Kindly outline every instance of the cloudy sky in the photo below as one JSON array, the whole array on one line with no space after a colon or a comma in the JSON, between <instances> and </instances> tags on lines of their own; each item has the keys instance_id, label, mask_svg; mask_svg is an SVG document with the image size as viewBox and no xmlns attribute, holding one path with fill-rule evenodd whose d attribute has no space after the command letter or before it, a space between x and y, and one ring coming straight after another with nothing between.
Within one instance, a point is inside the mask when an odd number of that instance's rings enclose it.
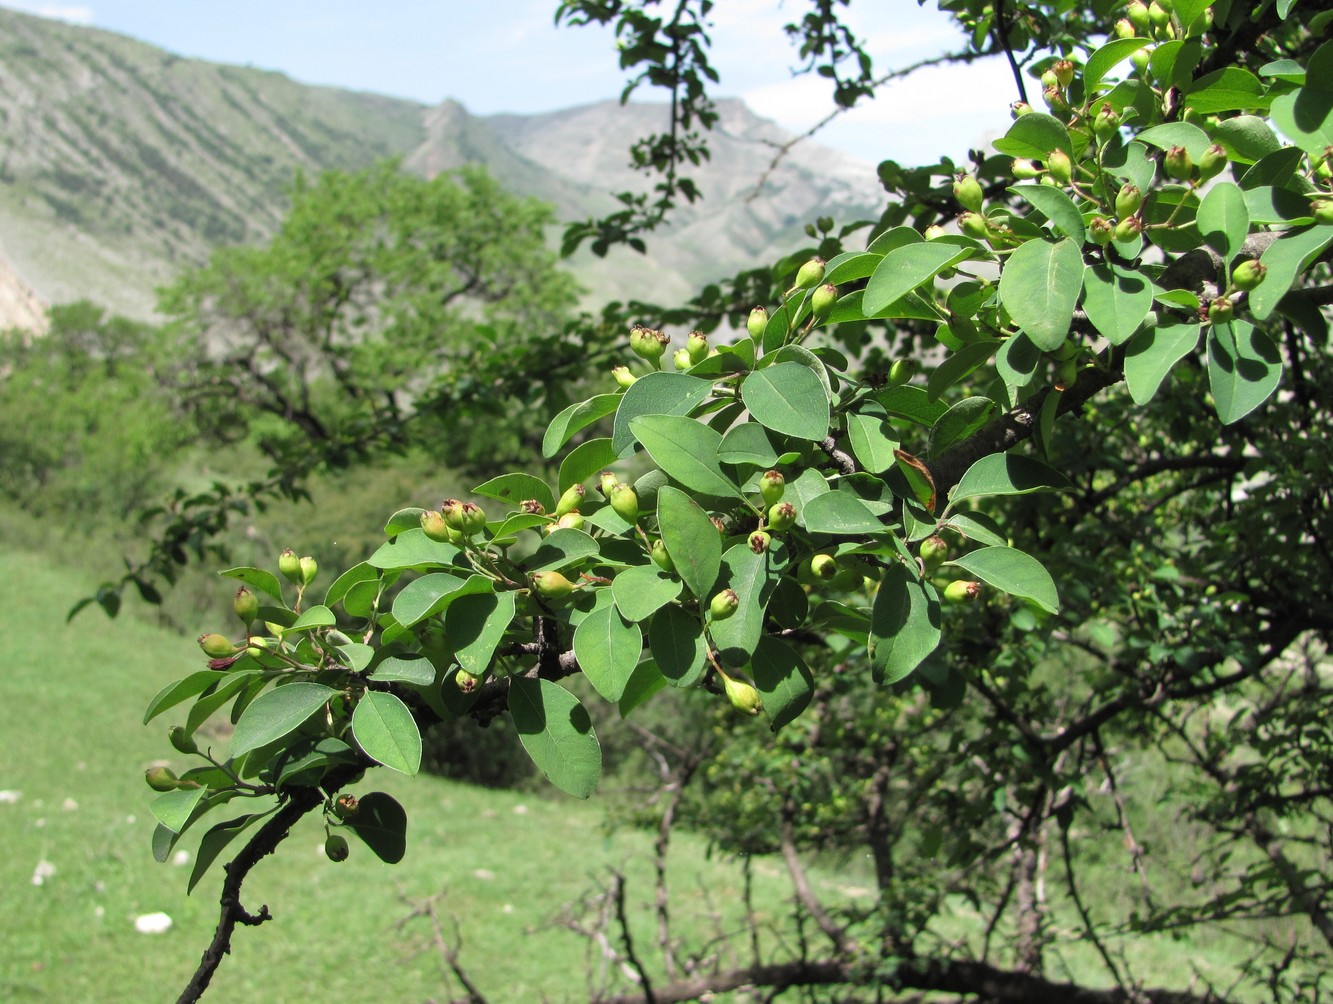
<instances>
[{"instance_id":1,"label":"cloudy sky","mask_svg":"<svg viewBox=\"0 0 1333 1004\"><path fill-rule=\"evenodd\" d=\"M553 27L554 0L500 0L484 4L462 0L403 0L373 4L358 0L155 0L94 0L87 4L44 3L39 0L4 0L8 6L127 34L182 55L281 71L301 81L377 92L432 103L453 97L475 113L543 112L618 96L624 82L609 30ZM1010 72L1000 59L972 66L922 71L824 128L818 140L873 163L888 156L910 163L934 161L942 152L959 157L989 134L1008 126L1007 106L1016 96ZM756 112L797 133L809 128L832 109L827 81L812 76L792 77L795 56L781 29L808 9L801 0L721 0L713 11L714 60L722 79L717 94L742 97ZM911 0L862 0L850 8L849 21L869 40L878 73L948 50L960 37L944 16ZM650 99L650 91L640 90L635 99Z\"/></svg>"}]
</instances>

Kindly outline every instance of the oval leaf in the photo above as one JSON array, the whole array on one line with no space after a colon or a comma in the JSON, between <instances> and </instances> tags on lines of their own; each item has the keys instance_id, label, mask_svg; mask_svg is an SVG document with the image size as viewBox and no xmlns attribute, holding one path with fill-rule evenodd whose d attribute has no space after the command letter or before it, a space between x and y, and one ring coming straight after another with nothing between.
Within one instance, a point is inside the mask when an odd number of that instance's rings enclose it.
<instances>
[{"instance_id":1,"label":"oval leaf","mask_svg":"<svg viewBox=\"0 0 1333 1004\"><path fill-rule=\"evenodd\" d=\"M409 709L400 699L392 694L378 691L367 691L357 705L352 715L352 731L357 743L366 755L387 767L408 775L415 775L421 765L422 741L419 729Z\"/></svg>"},{"instance_id":2,"label":"oval leaf","mask_svg":"<svg viewBox=\"0 0 1333 1004\"><path fill-rule=\"evenodd\" d=\"M232 756L237 757L244 753L279 739L294 731L338 692L332 688L310 682L298 682L276 688L259 696L247 707L237 722L232 739Z\"/></svg>"},{"instance_id":3,"label":"oval leaf","mask_svg":"<svg viewBox=\"0 0 1333 1004\"><path fill-rule=\"evenodd\" d=\"M555 786L576 797L587 798L593 793L600 778L602 761L601 750L588 713L573 695L551 681L516 677L511 679L508 700L511 716L525 750L536 765Z\"/></svg>"},{"instance_id":4,"label":"oval leaf","mask_svg":"<svg viewBox=\"0 0 1333 1004\"><path fill-rule=\"evenodd\" d=\"M1273 394L1281 380L1283 365L1280 353L1270 337L1263 331L1246 322L1236 321L1228 325L1214 325L1208 331L1208 362L1209 384L1219 418L1226 425L1239 420L1261 405Z\"/></svg>"},{"instance_id":5,"label":"oval leaf","mask_svg":"<svg viewBox=\"0 0 1333 1004\"><path fill-rule=\"evenodd\" d=\"M1003 305L1013 319L1042 351L1053 351L1065 340L1082 287L1083 263L1078 246L1068 239L1055 243L1033 239L1018 247L1010 256L1000 278L999 293Z\"/></svg>"},{"instance_id":6,"label":"oval leaf","mask_svg":"<svg viewBox=\"0 0 1333 1004\"><path fill-rule=\"evenodd\" d=\"M876 594L872 610L868 652L875 681L882 684L890 684L902 679L916 669L937 647L941 636L939 599L934 589L911 573L903 563L896 563L887 570Z\"/></svg>"},{"instance_id":7,"label":"oval leaf","mask_svg":"<svg viewBox=\"0 0 1333 1004\"><path fill-rule=\"evenodd\" d=\"M580 669L600 695L609 702L618 702L623 695L624 689L638 662L643 646L642 634L637 624L626 624L614 606L605 606L592 612L580 622L574 634L573 647Z\"/></svg>"},{"instance_id":8,"label":"oval leaf","mask_svg":"<svg viewBox=\"0 0 1333 1004\"><path fill-rule=\"evenodd\" d=\"M739 488L722 473L716 458L722 438L718 432L690 418L655 414L634 419L631 423L633 433L655 462L666 474L686 487L705 494L717 496L740 496Z\"/></svg>"},{"instance_id":9,"label":"oval leaf","mask_svg":"<svg viewBox=\"0 0 1333 1004\"><path fill-rule=\"evenodd\" d=\"M702 600L708 598L719 573L722 551L720 534L708 515L689 495L671 486L664 486L658 492L658 519L664 545L681 578L694 595Z\"/></svg>"},{"instance_id":10,"label":"oval leaf","mask_svg":"<svg viewBox=\"0 0 1333 1004\"><path fill-rule=\"evenodd\" d=\"M965 570L993 587L1009 594L1032 600L1048 612L1058 612L1059 602L1054 582L1040 562L1023 552L1009 547L991 546L972 551L953 560L952 564Z\"/></svg>"},{"instance_id":11,"label":"oval leaf","mask_svg":"<svg viewBox=\"0 0 1333 1004\"><path fill-rule=\"evenodd\" d=\"M801 363L790 361L775 364L749 374L741 385L742 399L754 419L762 426L780 434L813 441L822 439L828 434L829 418L829 401L823 385L814 371Z\"/></svg>"}]
</instances>

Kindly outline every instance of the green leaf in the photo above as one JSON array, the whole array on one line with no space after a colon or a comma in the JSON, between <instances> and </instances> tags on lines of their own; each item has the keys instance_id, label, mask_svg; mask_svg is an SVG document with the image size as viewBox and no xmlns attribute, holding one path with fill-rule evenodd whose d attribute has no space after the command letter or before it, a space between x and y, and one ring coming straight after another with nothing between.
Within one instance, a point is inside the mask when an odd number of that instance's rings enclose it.
<instances>
[{"instance_id":1,"label":"green leaf","mask_svg":"<svg viewBox=\"0 0 1333 1004\"><path fill-rule=\"evenodd\" d=\"M542 445L542 455L549 459L579 430L616 411L621 402L621 394L602 394L585 401L572 404L563 410L552 420L545 433Z\"/></svg>"},{"instance_id":2,"label":"green leaf","mask_svg":"<svg viewBox=\"0 0 1333 1004\"><path fill-rule=\"evenodd\" d=\"M324 604L331 607L344 598L352 587L361 582L378 580L379 570L367 562L361 562L341 574L330 586L325 596Z\"/></svg>"},{"instance_id":3,"label":"green leaf","mask_svg":"<svg viewBox=\"0 0 1333 1004\"><path fill-rule=\"evenodd\" d=\"M467 586L467 593L487 591L491 588L488 580L477 574L466 579L449 573L432 573L420 577L407 584L394 599L391 612L395 620L407 628L441 612Z\"/></svg>"},{"instance_id":4,"label":"green leaf","mask_svg":"<svg viewBox=\"0 0 1333 1004\"><path fill-rule=\"evenodd\" d=\"M206 787L201 786L193 788L185 788L163 793L150 803L150 811L162 826L174 833L179 833L184 829L198 805L208 792Z\"/></svg>"},{"instance_id":5,"label":"green leaf","mask_svg":"<svg viewBox=\"0 0 1333 1004\"><path fill-rule=\"evenodd\" d=\"M1183 146L1195 162L1199 160L1212 142L1208 135L1199 127L1187 122L1174 122L1155 126L1140 132L1136 138L1140 141L1165 150L1175 146Z\"/></svg>"},{"instance_id":6,"label":"green leaf","mask_svg":"<svg viewBox=\"0 0 1333 1004\"><path fill-rule=\"evenodd\" d=\"M1000 350L996 355L995 366L997 374L1005 384L1011 396L1018 390L1029 386L1046 357L1021 330L1006 340Z\"/></svg>"},{"instance_id":7,"label":"green leaf","mask_svg":"<svg viewBox=\"0 0 1333 1004\"><path fill-rule=\"evenodd\" d=\"M978 396L961 400L951 407L932 430L928 447L932 456L938 456L955 443L965 439L986 425L996 408L996 402L988 398Z\"/></svg>"},{"instance_id":8,"label":"green leaf","mask_svg":"<svg viewBox=\"0 0 1333 1004\"><path fill-rule=\"evenodd\" d=\"M829 418L829 401L825 389L815 372L798 362L780 362L748 374L741 385L741 397L754 419L763 426L780 434L813 441L821 440L828 434Z\"/></svg>"},{"instance_id":9,"label":"green leaf","mask_svg":"<svg viewBox=\"0 0 1333 1004\"><path fill-rule=\"evenodd\" d=\"M801 508L802 521L810 533L824 533L836 535L855 535L886 532L887 528L880 520L859 498L849 492L836 490L820 494Z\"/></svg>"},{"instance_id":10,"label":"green leaf","mask_svg":"<svg viewBox=\"0 0 1333 1004\"><path fill-rule=\"evenodd\" d=\"M296 633L311 630L322 627L329 627L336 624L336 618L327 606L317 605L309 608L302 612L291 625L286 628L286 633Z\"/></svg>"},{"instance_id":11,"label":"green leaf","mask_svg":"<svg viewBox=\"0 0 1333 1004\"><path fill-rule=\"evenodd\" d=\"M664 545L681 578L693 594L702 600L709 599L720 569L722 552L720 534L708 515L689 495L671 486L665 486L658 492L658 519Z\"/></svg>"},{"instance_id":12,"label":"green leaf","mask_svg":"<svg viewBox=\"0 0 1333 1004\"><path fill-rule=\"evenodd\" d=\"M783 641L767 635L760 638L751 658L750 669L764 709L770 720L770 729L775 732L801 714L809 704L813 695L814 684L812 675L795 650Z\"/></svg>"},{"instance_id":13,"label":"green leaf","mask_svg":"<svg viewBox=\"0 0 1333 1004\"><path fill-rule=\"evenodd\" d=\"M390 539L407 530L421 528L421 518L425 510L419 507L406 507L393 513L383 528L385 536Z\"/></svg>"},{"instance_id":14,"label":"green leaf","mask_svg":"<svg viewBox=\"0 0 1333 1004\"><path fill-rule=\"evenodd\" d=\"M1037 184L1009 187L1009 192L1027 201L1050 220L1058 230L1081 246L1087 237L1082 215L1071 198L1058 188Z\"/></svg>"},{"instance_id":15,"label":"green leaf","mask_svg":"<svg viewBox=\"0 0 1333 1004\"><path fill-rule=\"evenodd\" d=\"M233 735L231 752L233 758L288 735L299 727L329 700L339 692L333 688L310 682L297 682L274 688L255 699L246 709L237 722Z\"/></svg>"},{"instance_id":16,"label":"green leaf","mask_svg":"<svg viewBox=\"0 0 1333 1004\"><path fill-rule=\"evenodd\" d=\"M862 402L856 412L849 412L845 417L848 440L855 458L865 471L878 474L888 470L894 463L894 453L899 444L884 408L873 400Z\"/></svg>"},{"instance_id":17,"label":"green leaf","mask_svg":"<svg viewBox=\"0 0 1333 1004\"><path fill-rule=\"evenodd\" d=\"M966 498L1028 494L1035 492L1072 490L1072 485L1063 474L1041 462L1024 456L1000 453L983 457L970 466L950 493L950 505L955 506Z\"/></svg>"},{"instance_id":18,"label":"green leaf","mask_svg":"<svg viewBox=\"0 0 1333 1004\"><path fill-rule=\"evenodd\" d=\"M916 669L937 647L941 638L939 598L934 589L911 573L903 563L895 563L887 569L875 597L872 609L868 651L874 680L881 684L892 684L904 678Z\"/></svg>"},{"instance_id":19,"label":"green leaf","mask_svg":"<svg viewBox=\"0 0 1333 1004\"><path fill-rule=\"evenodd\" d=\"M489 667L497 647L515 614L515 594L512 590L499 593L479 593L461 597L450 604L445 615L445 628L446 638L460 666L475 676L482 676Z\"/></svg>"},{"instance_id":20,"label":"green leaf","mask_svg":"<svg viewBox=\"0 0 1333 1004\"><path fill-rule=\"evenodd\" d=\"M513 677L510 682L508 701L510 713L522 745L535 764L556 787L576 797L587 798L594 792L600 778L602 761L601 750L588 713L575 697L551 681Z\"/></svg>"},{"instance_id":21,"label":"green leaf","mask_svg":"<svg viewBox=\"0 0 1333 1004\"><path fill-rule=\"evenodd\" d=\"M1152 307L1153 291L1150 283L1134 270L1121 266L1099 264L1086 267L1084 278L1084 310L1090 322L1103 337L1113 345L1119 345L1129 340L1141 325Z\"/></svg>"},{"instance_id":22,"label":"green leaf","mask_svg":"<svg viewBox=\"0 0 1333 1004\"><path fill-rule=\"evenodd\" d=\"M606 606L595 610L583 619L574 632L573 648L583 674L602 697L610 702L618 702L640 657L643 646L643 636L636 623L625 624L615 606Z\"/></svg>"},{"instance_id":23,"label":"green leaf","mask_svg":"<svg viewBox=\"0 0 1333 1004\"><path fill-rule=\"evenodd\" d=\"M660 671L670 684L679 687L691 687L701 676L706 664L705 644L700 620L675 604L668 604L655 613L649 625L648 637L650 652Z\"/></svg>"},{"instance_id":24,"label":"green leaf","mask_svg":"<svg viewBox=\"0 0 1333 1004\"><path fill-rule=\"evenodd\" d=\"M370 792L358 799L358 810L346 823L368 847L385 863L392 864L400 862L405 855L406 843L407 813L392 796L382 792Z\"/></svg>"},{"instance_id":25,"label":"green leaf","mask_svg":"<svg viewBox=\"0 0 1333 1004\"><path fill-rule=\"evenodd\" d=\"M937 400L952 386L969 375L990 359L1003 344L997 339L981 339L966 344L951 354L938 366L932 371L928 379L927 392L931 400Z\"/></svg>"},{"instance_id":26,"label":"green leaf","mask_svg":"<svg viewBox=\"0 0 1333 1004\"><path fill-rule=\"evenodd\" d=\"M270 572L257 568L243 566L229 569L218 573L219 575L236 579L256 589L277 600L282 603L282 587L277 577Z\"/></svg>"},{"instance_id":27,"label":"green leaf","mask_svg":"<svg viewBox=\"0 0 1333 1004\"><path fill-rule=\"evenodd\" d=\"M541 479L525 473L510 473L493 478L471 490L473 494L506 502L516 508L525 500L536 499L548 512L554 508L555 499L548 485Z\"/></svg>"},{"instance_id":28,"label":"green leaf","mask_svg":"<svg viewBox=\"0 0 1333 1004\"><path fill-rule=\"evenodd\" d=\"M380 546L368 560L368 564L379 569L400 569L422 567L438 567L451 565L461 552L458 548L450 544L431 540L420 528L402 532L392 540Z\"/></svg>"},{"instance_id":29,"label":"green leaf","mask_svg":"<svg viewBox=\"0 0 1333 1004\"><path fill-rule=\"evenodd\" d=\"M410 776L416 774L420 767L422 752L422 741L419 729L408 707L397 697L389 693L378 691L367 691L356 705L351 721L353 736L364 753L385 766Z\"/></svg>"},{"instance_id":30,"label":"green leaf","mask_svg":"<svg viewBox=\"0 0 1333 1004\"><path fill-rule=\"evenodd\" d=\"M1209 384L1219 418L1225 424L1236 422L1264 403L1275 391L1281 380L1283 365L1281 355L1268 334L1246 322L1237 320L1229 324L1210 326L1207 340Z\"/></svg>"},{"instance_id":31,"label":"green leaf","mask_svg":"<svg viewBox=\"0 0 1333 1004\"><path fill-rule=\"evenodd\" d=\"M587 559L600 553L599 545L587 532L569 527L564 527L556 530L546 537L538 549L525 563L528 570L533 572L564 569L581 563Z\"/></svg>"},{"instance_id":32,"label":"green leaf","mask_svg":"<svg viewBox=\"0 0 1333 1004\"><path fill-rule=\"evenodd\" d=\"M640 378L621 396L614 420L612 443L618 457L626 457L632 452L635 437L630 423L639 416L652 415L686 416L712 392L712 382L680 373L652 372Z\"/></svg>"},{"instance_id":33,"label":"green leaf","mask_svg":"<svg viewBox=\"0 0 1333 1004\"><path fill-rule=\"evenodd\" d=\"M1228 181L1219 181L1210 188L1203 197L1196 216L1196 224L1205 242L1216 251L1228 262L1238 253L1248 232L1250 223L1245 195L1237 185Z\"/></svg>"},{"instance_id":34,"label":"green leaf","mask_svg":"<svg viewBox=\"0 0 1333 1004\"><path fill-rule=\"evenodd\" d=\"M874 316L919 286L935 277L943 268L966 257L969 252L963 252L955 245L932 242L909 244L893 249L884 256L867 283L862 300L862 307L867 316Z\"/></svg>"},{"instance_id":35,"label":"green leaf","mask_svg":"<svg viewBox=\"0 0 1333 1004\"><path fill-rule=\"evenodd\" d=\"M1243 163L1252 164L1281 149L1281 143L1263 118L1252 115L1240 115L1220 121L1212 131L1213 139L1227 151L1229 159Z\"/></svg>"},{"instance_id":36,"label":"green leaf","mask_svg":"<svg viewBox=\"0 0 1333 1004\"><path fill-rule=\"evenodd\" d=\"M1268 107L1267 87L1249 71L1237 66L1227 66L1200 77L1190 85L1184 97L1184 106L1202 114L1213 114L1226 111L1264 109Z\"/></svg>"},{"instance_id":37,"label":"green leaf","mask_svg":"<svg viewBox=\"0 0 1333 1004\"><path fill-rule=\"evenodd\" d=\"M612 582L611 591L615 605L623 617L636 623L647 619L659 609L679 596L682 588L682 582L652 565L639 565L624 569L617 574Z\"/></svg>"},{"instance_id":38,"label":"green leaf","mask_svg":"<svg viewBox=\"0 0 1333 1004\"><path fill-rule=\"evenodd\" d=\"M145 725L164 711L205 691L228 676L226 671L201 670L170 684L161 690L151 701L145 713L143 721Z\"/></svg>"},{"instance_id":39,"label":"green leaf","mask_svg":"<svg viewBox=\"0 0 1333 1004\"><path fill-rule=\"evenodd\" d=\"M650 658L638 663L624 689L624 693L618 703L618 711L622 719L628 716L631 712L669 684L653 660Z\"/></svg>"},{"instance_id":40,"label":"green leaf","mask_svg":"<svg viewBox=\"0 0 1333 1004\"><path fill-rule=\"evenodd\" d=\"M187 886L187 894L192 891L214 861L230 842L253 822L269 814L272 810L266 812L249 814L219 823L206 832L196 853L196 859Z\"/></svg>"},{"instance_id":41,"label":"green leaf","mask_svg":"<svg viewBox=\"0 0 1333 1004\"><path fill-rule=\"evenodd\" d=\"M931 427L948 409L945 403L930 398L926 390L922 387L908 385L882 390L876 394L875 398L885 409L889 415L904 418L916 424Z\"/></svg>"},{"instance_id":42,"label":"green leaf","mask_svg":"<svg viewBox=\"0 0 1333 1004\"><path fill-rule=\"evenodd\" d=\"M379 663L368 677L376 682L399 682L424 687L434 685L437 674L436 669L429 659L422 657L414 657L406 658L390 656Z\"/></svg>"},{"instance_id":43,"label":"green leaf","mask_svg":"<svg viewBox=\"0 0 1333 1004\"><path fill-rule=\"evenodd\" d=\"M1112 39L1099 48L1088 58L1083 71L1083 84L1085 94L1090 95L1098 88L1108 72L1139 49L1151 44L1149 39L1132 37Z\"/></svg>"},{"instance_id":44,"label":"green leaf","mask_svg":"<svg viewBox=\"0 0 1333 1004\"><path fill-rule=\"evenodd\" d=\"M1172 321L1153 327L1144 327L1131 341L1127 347L1124 364L1125 379L1131 397L1136 404L1143 405L1152 400L1163 380L1175 364L1195 349L1199 336L1199 325L1191 322Z\"/></svg>"},{"instance_id":45,"label":"green leaf","mask_svg":"<svg viewBox=\"0 0 1333 1004\"><path fill-rule=\"evenodd\" d=\"M1013 319L1042 351L1053 351L1065 340L1082 287L1083 263L1078 245L1067 239L1056 243L1030 239L1011 254L1000 278L999 293L1003 305Z\"/></svg>"},{"instance_id":46,"label":"green leaf","mask_svg":"<svg viewBox=\"0 0 1333 1004\"><path fill-rule=\"evenodd\" d=\"M1333 241L1333 226L1321 225L1298 231L1290 231L1269 245L1260 258L1268 270L1263 282L1248 295L1251 314L1260 321L1268 319L1299 276Z\"/></svg>"},{"instance_id":47,"label":"green leaf","mask_svg":"<svg viewBox=\"0 0 1333 1004\"><path fill-rule=\"evenodd\" d=\"M1059 149L1073 157L1074 151L1068 131L1060 121L1045 113L1032 112L1016 119L1004 137L993 143L996 150L1011 157L1019 157L1044 161L1052 150Z\"/></svg>"},{"instance_id":48,"label":"green leaf","mask_svg":"<svg viewBox=\"0 0 1333 1004\"><path fill-rule=\"evenodd\" d=\"M738 609L729 619L710 622L709 631L714 644L724 660L733 665L744 665L749 659L761 637L765 610L786 564L786 547L776 539L764 554L756 554L744 541L728 549L723 559L723 569L720 584L735 591L739 601Z\"/></svg>"},{"instance_id":49,"label":"green leaf","mask_svg":"<svg viewBox=\"0 0 1333 1004\"><path fill-rule=\"evenodd\" d=\"M1193 78L1193 74L1202 56L1202 47L1201 40L1196 38L1170 40L1157 45L1153 50L1150 57L1150 68L1151 74L1157 84L1164 89L1170 88L1183 89L1189 86Z\"/></svg>"},{"instance_id":50,"label":"green leaf","mask_svg":"<svg viewBox=\"0 0 1333 1004\"><path fill-rule=\"evenodd\" d=\"M1057 613L1059 602L1054 582L1042 564L1024 552L1005 546L989 546L970 552L952 560L953 564L995 588L1012 595L1031 600L1050 613Z\"/></svg>"},{"instance_id":51,"label":"green leaf","mask_svg":"<svg viewBox=\"0 0 1333 1004\"><path fill-rule=\"evenodd\" d=\"M722 437L718 432L690 418L655 414L636 418L631 423L633 434L644 447L657 465L672 478L689 489L713 496L741 496L738 487L722 473L716 458Z\"/></svg>"},{"instance_id":52,"label":"green leaf","mask_svg":"<svg viewBox=\"0 0 1333 1004\"><path fill-rule=\"evenodd\" d=\"M600 438L586 441L569 453L561 463L558 474L558 489L561 494L573 485L584 483L593 475L608 467L619 458L610 439ZM546 507L550 513L554 508L553 504Z\"/></svg>"},{"instance_id":53,"label":"green leaf","mask_svg":"<svg viewBox=\"0 0 1333 1004\"><path fill-rule=\"evenodd\" d=\"M739 465L746 464L770 469L777 463L778 455L773 448L763 427L756 422L742 422L727 430L717 451L718 460L723 463Z\"/></svg>"}]
</instances>

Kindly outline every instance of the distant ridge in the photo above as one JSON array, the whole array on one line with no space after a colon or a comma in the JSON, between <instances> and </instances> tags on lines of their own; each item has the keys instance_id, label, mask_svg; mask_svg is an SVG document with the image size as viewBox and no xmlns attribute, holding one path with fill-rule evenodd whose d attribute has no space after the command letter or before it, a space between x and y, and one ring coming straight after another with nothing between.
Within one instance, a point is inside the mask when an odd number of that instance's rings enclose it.
<instances>
[{"instance_id":1,"label":"distant ridge","mask_svg":"<svg viewBox=\"0 0 1333 1004\"><path fill-rule=\"evenodd\" d=\"M649 183L626 168L630 141L662 124L665 106L607 102L541 115L474 116L454 100L429 107L412 101L298 83L280 73L186 59L122 35L0 9L0 240L21 282L47 303L87 297L131 316L151 317L155 288L220 245L263 240L282 218L286 188L296 170L357 169L385 156L402 156L406 168L430 175L468 163L482 163L509 189L554 203L562 219L587 217L613 205L608 193ZM802 226L818 214L852 220L877 213L878 189L871 167L809 142L795 148L752 202L745 199L788 135L735 101L722 101L711 162L696 174L705 202L682 210L671 227L651 240L649 256L614 252L605 262L581 255L571 266L598 301L635 297L665 300L689 296L700 282L800 243ZM0 312L0 324L20 323Z\"/></svg>"}]
</instances>

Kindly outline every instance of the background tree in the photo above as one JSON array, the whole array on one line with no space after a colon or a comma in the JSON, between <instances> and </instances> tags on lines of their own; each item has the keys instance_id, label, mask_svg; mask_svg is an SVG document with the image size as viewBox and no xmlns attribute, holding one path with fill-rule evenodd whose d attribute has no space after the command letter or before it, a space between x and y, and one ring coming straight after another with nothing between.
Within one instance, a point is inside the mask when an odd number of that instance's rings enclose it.
<instances>
[{"instance_id":1,"label":"background tree","mask_svg":"<svg viewBox=\"0 0 1333 1004\"><path fill-rule=\"evenodd\" d=\"M664 839L677 812L738 851L779 850L792 873L798 937L751 938L750 962L683 973L664 933L660 967L637 952L621 910L622 957L635 979L601 993L602 1000L684 1000L748 986L848 1001L931 991L987 1000L1194 1001L1231 997L1235 987L1195 979L1156 989L1136 952L1150 935L1208 924L1243 930L1253 947L1227 977L1278 999L1309 999L1326 989L1328 822L1325 643L1329 633L1327 250L1332 243L1333 49L1285 6L1161 2L1066 15L1060 7L951 5L975 52L1002 53L1048 110L1017 105L1012 129L968 166L879 167L891 201L864 248L846 246L857 226L811 225L817 248L795 250L769 272L764 312L734 301L756 274L714 288L671 318L729 316L751 336L712 347L696 333L672 356L663 333L640 325L629 333L637 369L557 414L541 441L544 458L562 457L553 478L513 471L472 487L491 513L457 499L392 515L385 544L314 598L317 563L286 553L278 569L234 568L243 633L202 637L211 664L158 695L148 716L192 703L172 744L193 756L194 732L213 712L232 707L231 751L181 775L153 774L160 857L199 819L241 797L258 807L207 830L192 884L241 830L258 827L226 872L221 924L186 999L203 991L237 924L267 920L240 907L244 876L306 813L323 812L331 859L346 857L348 828L389 862L406 854L406 815L388 794L341 795L377 764L415 773L424 725L508 713L532 761L563 791L587 797L600 779L601 755L588 710L561 682L576 674L624 716L669 687L689 713L686 738L706 734L719 707L765 718L779 737L657 742L671 793L659 818ZM683 3L660 21L649 4L563 4L562 12L626 24L647 80L705 102L707 3ZM793 31L848 104L877 78L829 3ZM804 879L803 850L868 852L877 886L873 902L821 903ZM1099 978L1058 971L1068 952L1092 946ZM652 142L646 158L670 174L690 153ZM954 927L960 902L980 916L971 930ZM937 225L961 209L955 233ZM909 363L934 360L915 381Z\"/></svg>"}]
</instances>

